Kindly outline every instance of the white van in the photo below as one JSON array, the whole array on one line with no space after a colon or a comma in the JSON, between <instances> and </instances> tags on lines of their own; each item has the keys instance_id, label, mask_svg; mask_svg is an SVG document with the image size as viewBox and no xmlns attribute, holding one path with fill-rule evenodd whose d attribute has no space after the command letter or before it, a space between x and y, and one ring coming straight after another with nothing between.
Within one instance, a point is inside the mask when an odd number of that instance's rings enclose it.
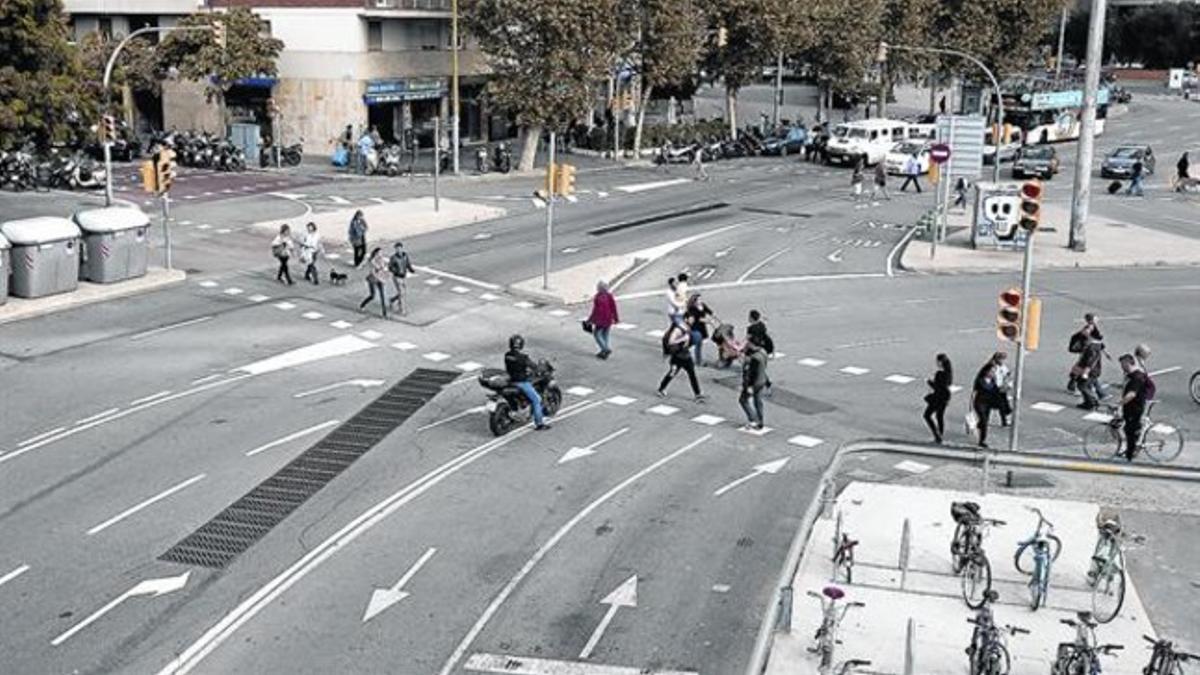
<instances>
[{"instance_id":1,"label":"white van","mask_svg":"<svg viewBox=\"0 0 1200 675\"><path fill-rule=\"evenodd\" d=\"M830 162L852 164L861 157L867 165L873 165L884 160L887 153L898 142L907 140L909 123L901 121L882 119L870 119L839 124L835 127L827 146L827 150Z\"/></svg>"}]
</instances>

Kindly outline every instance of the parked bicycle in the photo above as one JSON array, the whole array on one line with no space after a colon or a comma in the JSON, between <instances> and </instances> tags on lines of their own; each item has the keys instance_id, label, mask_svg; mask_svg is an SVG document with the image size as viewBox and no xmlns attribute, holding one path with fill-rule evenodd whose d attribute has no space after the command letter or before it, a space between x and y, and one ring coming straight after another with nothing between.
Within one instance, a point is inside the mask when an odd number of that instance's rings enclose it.
<instances>
[{"instance_id":1,"label":"parked bicycle","mask_svg":"<svg viewBox=\"0 0 1200 675\"><path fill-rule=\"evenodd\" d=\"M836 670L837 675L850 675L856 672L859 667L871 665L871 660L853 659L841 663L837 671Z\"/></svg>"},{"instance_id":2,"label":"parked bicycle","mask_svg":"<svg viewBox=\"0 0 1200 675\"><path fill-rule=\"evenodd\" d=\"M1019 572L1030 575L1028 584L1030 591L1030 608L1036 610L1045 604L1048 591L1051 567L1061 554L1062 542L1053 532L1053 525L1037 507L1025 507L1037 515L1038 521L1032 536L1018 544L1013 563Z\"/></svg>"},{"instance_id":3,"label":"parked bicycle","mask_svg":"<svg viewBox=\"0 0 1200 675\"><path fill-rule=\"evenodd\" d=\"M1060 619L1060 622L1075 629L1076 636L1073 642L1065 642L1058 645L1057 655L1051 671L1051 675L1099 675L1102 671L1099 656L1110 655L1124 648L1122 645L1111 644L1099 645L1095 633L1096 624L1090 612L1077 612L1077 619Z\"/></svg>"},{"instance_id":4,"label":"parked bicycle","mask_svg":"<svg viewBox=\"0 0 1200 675\"><path fill-rule=\"evenodd\" d=\"M970 675L1008 675L1011 667L1011 659L1005 639L1005 635L1029 634L1029 630L1009 625L997 626L990 606L998 600L998 593L989 589L985 594L974 618L968 618L967 622L975 625L970 644L966 651L969 661Z\"/></svg>"},{"instance_id":5,"label":"parked bicycle","mask_svg":"<svg viewBox=\"0 0 1200 675\"><path fill-rule=\"evenodd\" d=\"M1150 661L1143 669L1143 675L1183 675L1182 664L1192 661L1200 662L1200 655L1180 651L1176 651L1172 642L1167 640L1156 640L1149 636L1143 635L1144 639L1151 644L1152 654Z\"/></svg>"},{"instance_id":6,"label":"parked bicycle","mask_svg":"<svg viewBox=\"0 0 1200 675\"><path fill-rule=\"evenodd\" d=\"M1172 422L1156 421L1150 416L1157 401L1150 401L1147 406L1139 436L1139 451L1155 462L1160 463L1170 462L1179 456L1183 449L1184 437L1178 425ZM1120 409L1114 406L1106 406L1110 419L1088 428L1083 435L1083 448L1088 457L1094 459L1119 459L1124 457L1125 437Z\"/></svg>"},{"instance_id":7,"label":"parked bicycle","mask_svg":"<svg viewBox=\"0 0 1200 675\"><path fill-rule=\"evenodd\" d=\"M982 544L983 537L988 526L1003 526L1005 522L980 516L979 504L972 502L953 502L951 506L951 514L957 525L951 545L951 553L954 574L960 574L962 595L968 607L978 610L986 601L986 597L992 586L992 576L990 564Z\"/></svg>"},{"instance_id":8,"label":"parked bicycle","mask_svg":"<svg viewBox=\"0 0 1200 675\"><path fill-rule=\"evenodd\" d=\"M836 634L839 626L849 609L857 607L865 607L864 603L858 602L847 602L839 607L838 602L846 595L839 587L829 586L824 588L821 594L809 590L808 595L817 598L822 604L823 619L814 636L815 644L809 648L809 652L820 655L819 672L823 675L828 675L833 672L834 655L837 642Z\"/></svg>"},{"instance_id":9,"label":"parked bicycle","mask_svg":"<svg viewBox=\"0 0 1200 675\"><path fill-rule=\"evenodd\" d=\"M833 581L837 582L852 583L852 570L854 562L854 550L860 541L850 539L843 529L842 512L838 511L833 544L833 554L832 559L834 568Z\"/></svg>"},{"instance_id":10,"label":"parked bicycle","mask_svg":"<svg viewBox=\"0 0 1200 675\"><path fill-rule=\"evenodd\" d=\"M1101 517L1098 523L1098 537L1087 576L1087 584L1091 587L1092 615L1100 623L1107 623L1117 616L1123 604L1126 587L1125 567L1120 539L1122 531L1119 519L1112 517Z\"/></svg>"}]
</instances>

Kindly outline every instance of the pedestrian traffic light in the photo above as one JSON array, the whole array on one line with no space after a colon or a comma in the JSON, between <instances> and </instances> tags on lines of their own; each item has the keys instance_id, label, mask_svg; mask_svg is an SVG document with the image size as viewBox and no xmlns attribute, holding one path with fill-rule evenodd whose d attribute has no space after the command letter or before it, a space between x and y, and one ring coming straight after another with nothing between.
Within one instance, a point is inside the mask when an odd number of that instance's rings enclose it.
<instances>
[{"instance_id":1,"label":"pedestrian traffic light","mask_svg":"<svg viewBox=\"0 0 1200 675\"><path fill-rule=\"evenodd\" d=\"M160 194L169 192L175 178L176 172L175 152L169 148L164 148L154 155L153 159L156 183L156 191Z\"/></svg>"},{"instance_id":2,"label":"pedestrian traffic light","mask_svg":"<svg viewBox=\"0 0 1200 675\"><path fill-rule=\"evenodd\" d=\"M717 38L716 43L718 47L723 47L727 46L728 42L728 29L723 26L718 28L717 33Z\"/></svg>"},{"instance_id":3,"label":"pedestrian traffic light","mask_svg":"<svg viewBox=\"0 0 1200 675\"><path fill-rule=\"evenodd\" d=\"M1021 337L1022 293L1018 288L1010 288L1000 293L999 300L999 309L997 317L997 334L1000 339L1015 342L1019 341Z\"/></svg>"},{"instance_id":4,"label":"pedestrian traffic light","mask_svg":"<svg viewBox=\"0 0 1200 675\"><path fill-rule=\"evenodd\" d=\"M1041 211L1041 204L1043 192L1043 186L1040 180L1031 180L1022 184L1020 191L1021 201L1019 222L1021 227L1031 233L1037 230L1040 225Z\"/></svg>"},{"instance_id":5,"label":"pedestrian traffic light","mask_svg":"<svg viewBox=\"0 0 1200 675\"><path fill-rule=\"evenodd\" d=\"M212 23L212 27L214 38L217 43L221 48L225 48L227 45L227 38L226 27L223 21L218 20Z\"/></svg>"},{"instance_id":6,"label":"pedestrian traffic light","mask_svg":"<svg viewBox=\"0 0 1200 675\"><path fill-rule=\"evenodd\" d=\"M574 165L566 164L559 164L557 174L555 181L557 193L564 196L573 194L575 192L576 168Z\"/></svg>"},{"instance_id":7,"label":"pedestrian traffic light","mask_svg":"<svg viewBox=\"0 0 1200 675\"><path fill-rule=\"evenodd\" d=\"M157 194L158 190L157 185L157 176L155 167L155 163L152 159L141 163L140 169L140 173L143 189L146 193Z\"/></svg>"}]
</instances>

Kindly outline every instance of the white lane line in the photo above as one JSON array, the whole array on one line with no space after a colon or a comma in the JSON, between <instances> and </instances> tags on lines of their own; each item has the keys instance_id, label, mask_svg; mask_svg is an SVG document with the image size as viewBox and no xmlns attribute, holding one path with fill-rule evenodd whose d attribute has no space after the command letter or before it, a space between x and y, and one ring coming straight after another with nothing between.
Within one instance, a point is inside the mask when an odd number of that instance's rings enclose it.
<instances>
[{"instance_id":1,"label":"white lane line","mask_svg":"<svg viewBox=\"0 0 1200 675\"><path fill-rule=\"evenodd\" d=\"M550 551L578 525L594 511L631 485L712 438L709 432L630 476L587 505L560 528L541 546L499 592L449 657L440 671L440 675L449 675L463 658L469 648L492 618L516 589Z\"/></svg>"},{"instance_id":2,"label":"white lane line","mask_svg":"<svg viewBox=\"0 0 1200 675\"><path fill-rule=\"evenodd\" d=\"M194 325L212 320L215 316L210 315L163 326L136 334L128 338L132 341L139 341L158 334L184 327Z\"/></svg>"},{"instance_id":3,"label":"white lane line","mask_svg":"<svg viewBox=\"0 0 1200 675\"><path fill-rule=\"evenodd\" d=\"M475 286L490 291L501 291L502 287L500 285L469 277L439 270L425 266L413 266L419 273L426 273L449 279L464 284Z\"/></svg>"},{"instance_id":4,"label":"white lane line","mask_svg":"<svg viewBox=\"0 0 1200 675\"><path fill-rule=\"evenodd\" d=\"M618 186L615 187L616 190L631 194L678 185L694 182L687 178L676 178L667 180Z\"/></svg>"},{"instance_id":5,"label":"white lane line","mask_svg":"<svg viewBox=\"0 0 1200 675\"><path fill-rule=\"evenodd\" d=\"M750 268L740 276L738 277L737 282L743 282L760 269L782 255L790 251L792 247L788 247L774 253Z\"/></svg>"},{"instance_id":6,"label":"white lane line","mask_svg":"<svg viewBox=\"0 0 1200 675\"><path fill-rule=\"evenodd\" d=\"M466 409L449 417L429 423L417 429L418 433L456 420L469 415L486 411L486 406L481 405Z\"/></svg>"},{"instance_id":7,"label":"white lane line","mask_svg":"<svg viewBox=\"0 0 1200 675\"><path fill-rule=\"evenodd\" d=\"M130 406L136 406L145 403L153 401L171 394L172 390L162 390L162 391L140 398L134 400L130 402Z\"/></svg>"},{"instance_id":8,"label":"white lane line","mask_svg":"<svg viewBox=\"0 0 1200 675\"><path fill-rule=\"evenodd\" d=\"M0 587L20 576L29 570L30 566L27 564L23 564L10 572L0 577Z\"/></svg>"},{"instance_id":9,"label":"white lane line","mask_svg":"<svg viewBox=\"0 0 1200 675\"><path fill-rule=\"evenodd\" d=\"M1180 366L1174 366L1150 372L1149 375L1152 377L1156 376L1170 373L1178 371L1183 368Z\"/></svg>"},{"instance_id":10,"label":"white lane line","mask_svg":"<svg viewBox=\"0 0 1200 675\"><path fill-rule=\"evenodd\" d=\"M194 386L208 383L221 378L224 376L222 373L215 373L210 375L195 379L190 384Z\"/></svg>"},{"instance_id":11,"label":"white lane line","mask_svg":"<svg viewBox=\"0 0 1200 675\"><path fill-rule=\"evenodd\" d=\"M156 495L137 504L88 530L86 534L92 536L152 505L172 495L205 478L206 474L198 474Z\"/></svg>"},{"instance_id":12,"label":"white lane line","mask_svg":"<svg viewBox=\"0 0 1200 675\"><path fill-rule=\"evenodd\" d=\"M37 442L46 438L57 434L65 430L66 428L61 426L46 432L42 433L18 443L17 446L19 448Z\"/></svg>"},{"instance_id":13,"label":"white lane line","mask_svg":"<svg viewBox=\"0 0 1200 675\"><path fill-rule=\"evenodd\" d=\"M120 408L111 408L104 411L77 421L73 424L77 426L85 425L110 416L120 411Z\"/></svg>"},{"instance_id":14,"label":"white lane line","mask_svg":"<svg viewBox=\"0 0 1200 675\"><path fill-rule=\"evenodd\" d=\"M579 661L572 661L537 658L505 654L475 653L468 658L464 667L467 671L513 675L699 675L693 671L681 671L619 666Z\"/></svg>"},{"instance_id":15,"label":"white lane line","mask_svg":"<svg viewBox=\"0 0 1200 675\"><path fill-rule=\"evenodd\" d=\"M493 439L446 462L372 506L305 554L298 560L246 598L159 671L159 675L185 675L271 602L337 552L348 547L354 540L398 510L462 469L494 451L532 432L532 425L526 425L502 437ZM597 406L598 402L583 401L572 408L564 408L557 417L559 421Z\"/></svg>"},{"instance_id":16,"label":"white lane line","mask_svg":"<svg viewBox=\"0 0 1200 675\"><path fill-rule=\"evenodd\" d=\"M300 438L336 425L340 422L337 420L328 420L328 421L306 428L265 444L246 452L245 456L250 457Z\"/></svg>"},{"instance_id":17,"label":"white lane line","mask_svg":"<svg viewBox=\"0 0 1200 675\"><path fill-rule=\"evenodd\" d=\"M886 278L884 273L837 273L833 274L801 275L783 277L771 277L756 279L751 279L741 282L720 282L694 285L689 288L694 291L714 290L765 285L776 285L800 282L841 281ZM659 290L625 293L617 296L617 300L628 300L659 296L663 293Z\"/></svg>"},{"instance_id":18,"label":"white lane line","mask_svg":"<svg viewBox=\"0 0 1200 675\"><path fill-rule=\"evenodd\" d=\"M1049 402L1036 402L1031 407L1031 409L1049 413L1057 413L1063 410L1065 406Z\"/></svg>"}]
</instances>

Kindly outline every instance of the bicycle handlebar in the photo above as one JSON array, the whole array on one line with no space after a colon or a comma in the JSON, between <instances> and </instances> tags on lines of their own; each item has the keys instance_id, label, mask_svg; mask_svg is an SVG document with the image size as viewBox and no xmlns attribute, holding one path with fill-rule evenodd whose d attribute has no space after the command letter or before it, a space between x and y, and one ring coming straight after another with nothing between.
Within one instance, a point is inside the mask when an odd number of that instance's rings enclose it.
<instances>
[{"instance_id":1,"label":"bicycle handlebar","mask_svg":"<svg viewBox=\"0 0 1200 675\"><path fill-rule=\"evenodd\" d=\"M1099 646L1096 648L1098 652L1099 651L1107 653L1124 649L1124 645L1110 644Z\"/></svg>"},{"instance_id":2,"label":"bicycle handlebar","mask_svg":"<svg viewBox=\"0 0 1200 675\"><path fill-rule=\"evenodd\" d=\"M865 603L857 601L853 601L855 602L850 602L846 604L846 607L859 607L857 608L865 607Z\"/></svg>"},{"instance_id":3,"label":"bicycle handlebar","mask_svg":"<svg viewBox=\"0 0 1200 675\"><path fill-rule=\"evenodd\" d=\"M1004 628L1013 635L1022 634L1030 634L1030 630L1022 628L1009 625L1006 625Z\"/></svg>"}]
</instances>

